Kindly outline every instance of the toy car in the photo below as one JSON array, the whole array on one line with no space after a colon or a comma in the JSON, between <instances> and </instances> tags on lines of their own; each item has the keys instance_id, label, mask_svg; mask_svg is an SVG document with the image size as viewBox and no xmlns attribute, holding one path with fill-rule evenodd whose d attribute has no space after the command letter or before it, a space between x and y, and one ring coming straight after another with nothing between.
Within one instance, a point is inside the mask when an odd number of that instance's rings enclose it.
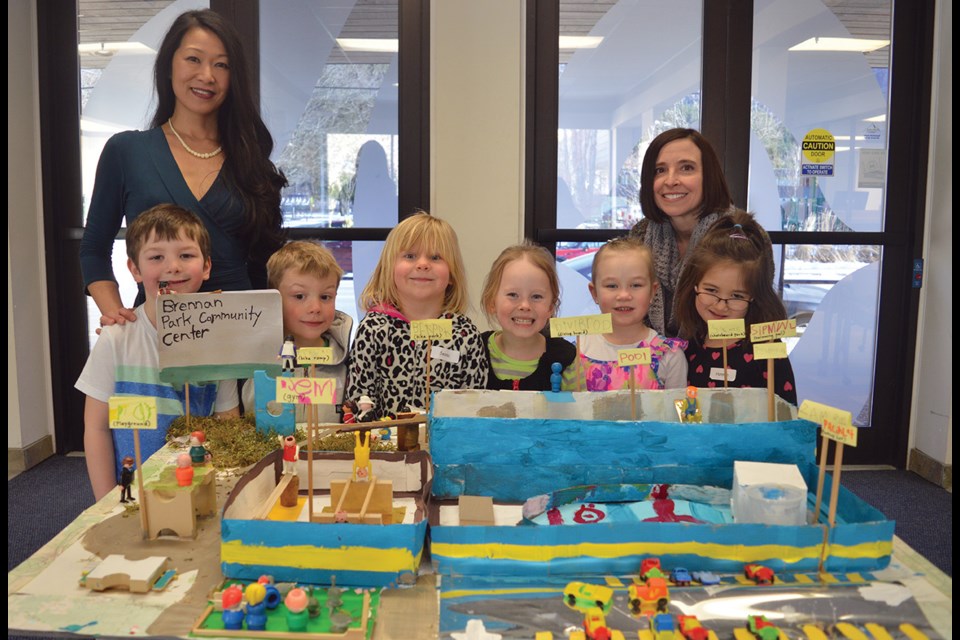
<instances>
[{"instance_id":1,"label":"toy car","mask_svg":"<svg viewBox=\"0 0 960 640\"><path fill-rule=\"evenodd\" d=\"M744 570L745 576L759 585L772 585L775 579L773 570L765 566L757 564L747 564Z\"/></svg>"},{"instance_id":2,"label":"toy car","mask_svg":"<svg viewBox=\"0 0 960 640\"><path fill-rule=\"evenodd\" d=\"M571 608L586 613L592 608L597 607L604 613L610 612L613 590L608 587L580 582L570 582L564 590L564 603Z\"/></svg>"},{"instance_id":3,"label":"toy car","mask_svg":"<svg viewBox=\"0 0 960 640\"><path fill-rule=\"evenodd\" d=\"M678 615L677 620L680 634L688 640L708 640L709 636L709 631L701 624L696 616L688 615Z\"/></svg>"},{"instance_id":4,"label":"toy car","mask_svg":"<svg viewBox=\"0 0 960 640\"><path fill-rule=\"evenodd\" d=\"M584 615L584 631L576 630L571 632L568 637L568 640L625 640L623 633L621 631L610 629L606 624L604 613L599 607L591 607Z\"/></svg>"},{"instance_id":5,"label":"toy car","mask_svg":"<svg viewBox=\"0 0 960 640\"><path fill-rule=\"evenodd\" d=\"M778 640L780 635L780 631L778 627L769 621L765 616L759 615L752 615L747 617L747 630L761 640Z\"/></svg>"},{"instance_id":6,"label":"toy car","mask_svg":"<svg viewBox=\"0 0 960 640\"><path fill-rule=\"evenodd\" d=\"M689 586L692 580L692 577L687 569L678 567L672 570L670 576L670 581L677 586Z\"/></svg>"},{"instance_id":7,"label":"toy car","mask_svg":"<svg viewBox=\"0 0 960 640\"><path fill-rule=\"evenodd\" d=\"M672 615L665 613L660 613L649 617L650 630L654 636L655 640L674 640L676 628Z\"/></svg>"},{"instance_id":8,"label":"toy car","mask_svg":"<svg viewBox=\"0 0 960 640\"><path fill-rule=\"evenodd\" d=\"M709 571L696 571L691 574L694 581L696 581L705 586L720 584L720 579L718 575Z\"/></svg>"},{"instance_id":9,"label":"toy car","mask_svg":"<svg viewBox=\"0 0 960 640\"><path fill-rule=\"evenodd\" d=\"M666 574L662 570L659 558L645 558L641 564L639 576L641 580L645 582L651 577L666 578Z\"/></svg>"},{"instance_id":10,"label":"toy car","mask_svg":"<svg viewBox=\"0 0 960 640\"><path fill-rule=\"evenodd\" d=\"M631 610L634 614L652 615L658 612L666 612L669 601L669 594L666 580L663 578L652 577L644 584L630 584L628 588L629 602Z\"/></svg>"}]
</instances>

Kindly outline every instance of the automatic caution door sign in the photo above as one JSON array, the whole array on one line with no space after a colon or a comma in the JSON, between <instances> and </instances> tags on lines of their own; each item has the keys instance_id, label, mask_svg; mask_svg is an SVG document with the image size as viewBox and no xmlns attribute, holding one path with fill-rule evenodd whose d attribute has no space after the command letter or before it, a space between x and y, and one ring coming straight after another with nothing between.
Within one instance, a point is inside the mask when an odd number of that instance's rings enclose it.
<instances>
[{"instance_id":1,"label":"automatic caution door sign","mask_svg":"<svg viewBox=\"0 0 960 640\"><path fill-rule=\"evenodd\" d=\"M802 175L821 176L833 176L834 172L835 140L831 133L823 129L814 129L807 133L802 142Z\"/></svg>"}]
</instances>

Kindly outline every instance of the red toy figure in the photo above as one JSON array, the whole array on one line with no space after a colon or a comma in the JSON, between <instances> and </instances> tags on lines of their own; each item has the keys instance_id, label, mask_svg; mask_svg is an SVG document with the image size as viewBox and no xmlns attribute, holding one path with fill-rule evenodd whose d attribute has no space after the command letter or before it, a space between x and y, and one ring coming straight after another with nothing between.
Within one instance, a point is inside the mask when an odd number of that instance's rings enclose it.
<instances>
[{"instance_id":1,"label":"red toy figure","mask_svg":"<svg viewBox=\"0 0 960 640\"><path fill-rule=\"evenodd\" d=\"M132 484L134 472L134 459L130 456L125 456L122 461L122 467L120 480L121 494L120 502L125 503L129 501L136 501L132 495Z\"/></svg>"},{"instance_id":2,"label":"red toy figure","mask_svg":"<svg viewBox=\"0 0 960 640\"><path fill-rule=\"evenodd\" d=\"M185 487L191 486L193 481L194 473L191 456L186 453L181 453L177 458L177 467L175 471L178 486Z\"/></svg>"},{"instance_id":3,"label":"red toy figure","mask_svg":"<svg viewBox=\"0 0 960 640\"><path fill-rule=\"evenodd\" d=\"M299 447L293 434L285 437L279 436L283 449L283 474L297 475L296 463L298 459L299 451Z\"/></svg>"},{"instance_id":4,"label":"red toy figure","mask_svg":"<svg viewBox=\"0 0 960 640\"><path fill-rule=\"evenodd\" d=\"M355 402L348 400L342 404L343 414L342 424L352 424L356 423L356 418L357 406Z\"/></svg>"}]
</instances>

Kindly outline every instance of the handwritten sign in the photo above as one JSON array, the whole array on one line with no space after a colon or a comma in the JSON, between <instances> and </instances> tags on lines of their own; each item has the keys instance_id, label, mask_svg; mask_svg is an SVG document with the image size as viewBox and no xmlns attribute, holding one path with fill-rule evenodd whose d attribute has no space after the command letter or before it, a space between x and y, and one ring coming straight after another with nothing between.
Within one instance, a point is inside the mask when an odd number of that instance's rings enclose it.
<instances>
[{"instance_id":1,"label":"handwritten sign","mask_svg":"<svg viewBox=\"0 0 960 640\"><path fill-rule=\"evenodd\" d=\"M710 320L707 322L708 326L708 338L713 339L740 339L746 336L744 320L740 319L717 320Z\"/></svg>"},{"instance_id":2,"label":"handwritten sign","mask_svg":"<svg viewBox=\"0 0 960 640\"><path fill-rule=\"evenodd\" d=\"M297 361L299 365L312 364L316 364L325 365L333 363L333 349L330 347L302 347L297 350Z\"/></svg>"},{"instance_id":3,"label":"handwritten sign","mask_svg":"<svg viewBox=\"0 0 960 640\"><path fill-rule=\"evenodd\" d=\"M333 404L336 390L336 379L322 378L313 378L277 377L276 382L276 401L280 403L299 404Z\"/></svg>"},{"instance_id":4,"label":"handwritten sign","mask_svg":"<svg viewBox=\"0 0 960 640\"><path fill-rule=\"evenodd\" d=\"M858 429L850 424L843 425L832 422L828 419L824 419L822 423L822 435L839 443L855 447L857 444L857 439Z\"/></svg>"},{"instance_id":5,"label":"handwritten sign","mask_svg":"<svg viewBox=\"0 0 960 640\"><path fill-rule=\"evenodd\" d=\"M808 400L804 400L801 404L798 413L798 418L805 419L818 424L823 424L824 420L828 420L834 424L843 425L852 425L852 417L850 412L812 401Z\"/></svg>"},{"instance_id":6,"label":"handwritten sign","mask_svg":"<svg viewBox=\"0 0 960 640\"><path fill-rule=\"evenodd\" d=\"M157 405L155 397L133 396L111 396L108 403L109 415L109 429L144 429L153 430L157 429Z\"/></svg>"},{"instance_id":7,"label":"handwritten sign","mask_svg":"<svg viewBox=\"0 0 960 640\"><path fill-rule=\"evenodd\" d=\"M415 320L411 322L410 330L411 332L411 339L416 341L425 340L448 340L452 339L452 319L430 319L428 320Z\"/></svg>"},{"instance_id":8,"label":"handwritten sign","mask_svg":"<svg viewBox=\"0 0 960 640\"><path fill-rule=\"evenodd\" d=\"M795 319L786 319L764 323L759 323L751 325L750 338L752 342L761 342L768 341L784 337L793 337L797 335Z\"/></svg>"},{"instance_id":9,"label":"handwritten sign","mask_svg":"<svg viewBox=\"0 0 960 640\"><path fill-rule=\"evenodd\" d=\"M263 370L272 375L280 374L280 363L277 356L283 341L281 297L277 290L216 293L159 295L156 302L160 374L160 380L177 384L189 381L226 380L252 377L255 370Z\"/></svg>"},{"instance_id":10,"label":"handwritten sign","mask_svg":"<svg viewBox=\"0 0 960 640\"><path fill-rule=\"evenodd\" d=\"M613 331L611 313L585 316L575 316L560 318L551 318L550 323L551 337L572 336L591 335L609 333Z\"/></svg>"},{"instance_id":11,"label":"handwritten sign","mask_svg":"<svg viewBox=\"0 0 960 640\"><path fill-rule=\"evenodd\" d=\"M787 358L788 356L785 343L779 341L770 343L762 343L754 345L754 357L762 360Z\"/></svg>"},{"instance_id":12,"label":"handwritten sign","mask_svg":"<svg viewBox=\"0 0 960 640\"><path fill-rule=\"evenodd\" d=\"M617 351L618 361L618 366L625 367L639 365L649 365L651 362L651 352L649 348L645 348L622 349Z\"/></svg>"}]
</instances>

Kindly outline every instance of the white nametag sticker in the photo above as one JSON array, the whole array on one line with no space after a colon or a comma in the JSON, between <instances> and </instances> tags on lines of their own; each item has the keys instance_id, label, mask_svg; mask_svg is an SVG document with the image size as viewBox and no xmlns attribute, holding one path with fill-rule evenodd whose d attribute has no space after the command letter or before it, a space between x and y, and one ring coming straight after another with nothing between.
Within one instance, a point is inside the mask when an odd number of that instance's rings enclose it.
<instances>
[{"instance_id":1,"label":"white nametag sticker","mask_svg":"<svg viewBox=\"0 0 960 640\"><path fill-rule=\"evenodd\" d=\"M459 362L461 353L459 351L436 346L431 347L431 358L455 364Z\"/></svg>"},{"instance_id":2,"label":"white nametag sticker","mask_svg":"<svg viewBox=\"0 0 960 640\"><path fill-rule=\"evenodd\" d=\"M724 380L724 369L721 367L711 367L709 376L711 380L722 381ZM727 381L730 382L735 380L737 371L734 369L727 368Z\"/></svg>"}]
</instances>

